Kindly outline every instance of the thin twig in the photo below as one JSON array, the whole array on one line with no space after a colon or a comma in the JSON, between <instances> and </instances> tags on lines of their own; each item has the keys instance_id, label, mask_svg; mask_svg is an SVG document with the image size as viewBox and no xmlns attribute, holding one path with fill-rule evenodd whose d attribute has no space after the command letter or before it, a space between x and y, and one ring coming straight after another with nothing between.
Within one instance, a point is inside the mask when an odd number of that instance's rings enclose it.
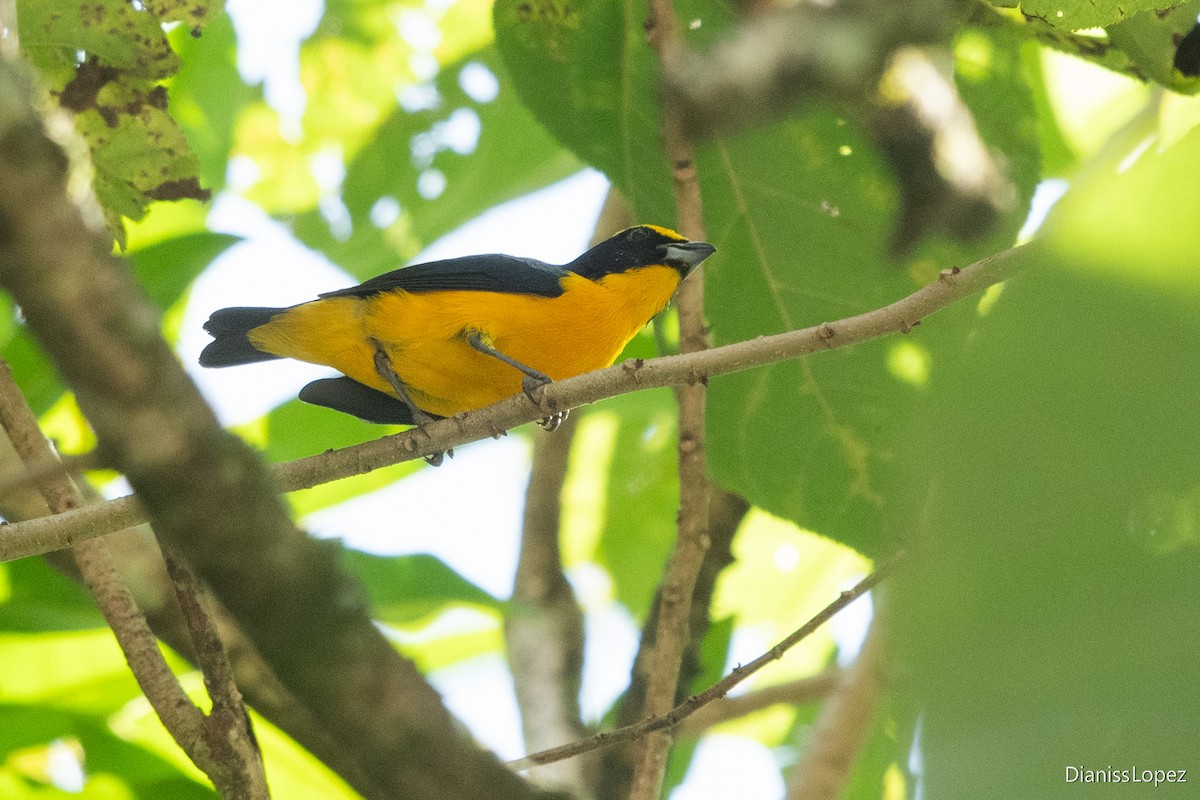
<instances>
[{"instance_id":1,"label":"thin twig","mask_svg":"<svg viewBox=\"0 0 1200 800\"><path fill-rule=\"evenodd\" d=\"M969 267L944 269L936 280L894 303L840 320L691 353L645 360L637 359L547 385L542 396L558 408L573 408L637 390L684 384L850 346L897 333L909 334L927 317L950 304L1010 278L1037 257L1038 240L985 257ZM424 431L412 430L277 465L272 475L281 491L296 491L364 473L494 436L495 432L540 419L546 413L522 393L478 411L429 424ZM65 548L80 541L146 521L146 515L132 495L46 518L0 527L0 562Z\"/></svg>"},{"instance_id":2,"label":"thin twig","mask_svg":"<svg viewBox=\"0 0 1200 800\"><path fill-rule=\"evenodd\" d=\"M739 696L721 698L701 708L680 725L677 733L680 738L697 738L709 729L722 723L741 718L776 705L801 705L811 703L826 697L841 683L843 670L836 668L831 668L815 675L765 687Z\"/></svg>"},{"instance_id":3,"label":"thin twig","mask_svg":"<svg viewBox=\"0 0 1200 800\"><path fill-rule=\"evenodd\" d=\"M668 713L611 731L601 733L588 739L529 755L521 759L507 762L507 766L518 771L587 753L595 750L638 739L650 733L674 727L705 705L725 696L731 689L772 662L778 660L792 647L817 630L828 620L894 572L902 564L905 554L900 550L852 588L843 592L820 612L765 653L747 664L739 666L711 687L681 703Z\"/></svg>"},{"instance_id":4,"label":"thin twig","mask_svg":"<svg viewBox=\"0 0 1200 800\"><path fill-rule=\"evenodd\" d=\"M192 704L166 663L140 609L119 577L104 540L99 538L83 542L75 548L75 557L84 581L113 632L140 687L171 736L195 764L213 778L215 784L219 781L218 768L202 737L202 712ZM31 463L42 464L53 457L53 452L13 377L8 363L0 360L0 422L19 456ZM80 505L81 497L65 473L44 475L38 483L50 513L60 513Z\"/></svg>"},{"instance_id":5,"label":"thin twig","mask_svg":"<svg viewBox=\"0 0 1200 800\"><path fill-rule=\"evenodd\" d=\"M855 662L844 674L840 683L821 711L802 758L793 766L787 800L837 800L843 793L876 714L883 687L881 676L885 663L887 625L884 614L877 611Z\"/></svg>"}]
</instances>

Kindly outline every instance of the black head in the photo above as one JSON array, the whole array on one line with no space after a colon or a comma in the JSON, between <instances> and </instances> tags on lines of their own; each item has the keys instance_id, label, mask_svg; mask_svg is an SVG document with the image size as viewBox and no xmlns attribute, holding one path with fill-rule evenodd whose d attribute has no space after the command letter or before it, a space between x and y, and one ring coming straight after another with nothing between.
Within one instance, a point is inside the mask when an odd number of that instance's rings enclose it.
<instances>
[{"instance_id":1,"label":"black head","mask_svg":"<svg viewBox=\"0 0 1200 800\"><path fill-rule=\"evenodd\" d=\"M711 244L691 241L669 229L652 225L642 225L626 229L592 248L566 266L569 270L595 281L606 275L652 265L665 265L678 270L683 278L716 250Z\"/></svg>"}]
</instances>

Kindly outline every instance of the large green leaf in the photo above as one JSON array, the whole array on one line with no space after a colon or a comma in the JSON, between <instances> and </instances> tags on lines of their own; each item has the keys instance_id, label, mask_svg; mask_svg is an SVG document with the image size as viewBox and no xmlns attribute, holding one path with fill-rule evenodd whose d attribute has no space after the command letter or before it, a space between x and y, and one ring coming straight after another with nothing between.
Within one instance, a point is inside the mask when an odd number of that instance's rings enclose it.
<instances>
[{"instance_id":1,"label":"large green leaf","mask_svg":"<svg viewBox=\"0 0 1200 800\"><path fill-rule=\"evenodd\" d=\"M710 234L719 251L706 267L706 307L718 345L803 327L861 312L897 299L933 277L940 267L966 264L1011 242L1039 174L1037 133L1032 100L1024 87L1018 40L1007 33L968 31L959 37L957 82L985 140L1005 153L1023 200L988 239L969 246L927 241L905 265L892 264L884 254L896 217L895 189L872 146L831 109L814 110L801 117L725 141L703 151L699 163ZM712 472L717 479L758 506L868 551L876 549L890 498L886 476L893 459L888 435L918 392L929 364L918 333L913 341L883 340L712 381L708 425Z\"/></svg>"},{"instance_id":2,"label":"large green leaf","mask_svg":"<svg viewBox=\"0 0 1200 800\"><path fill-rule=\"evenodd\" d=\"M797 328L874 308L909 292L944 266L965 264L1012 241L1040 172L1035 112L1019 57L1021 38L1009 32L968 30L957 40L957 82L986 142L1004 152L1021 199L990 239L968 247L926 242L906 265L892 264L885 255L896 217L897 201L892 179L871 144L835 109L815 106L785 121L699 146L697 157L709 237L719 250L706 266L708 316L718 345ZM709 410L710 465L715 478L756 505L869 550L875 547L888 498L880 471L889 458L886 432L916 391L913 374L889 368L889 363L919 361L923 353L879 343L712 381ZM632 198L640 219L659 222L672 219L671 182L660 142L656 68L641 25L645 9L612 3L571 4L500 1L496 4L497 40L525 102L564 145L602 170ZM704 23L686 34L697 47L718 38L731 22L729 9L707 0L695 0L679 10L682 17Z\"/></svg>"},{"instance_id":3,"label":"large green leaf","mask_svg":"<svg viewBox=\"0 0 1200 800\"><path fill-rule=\"evenodd\" d=\"M1081 781L1068 782L1067 768L1138 770L1117 779L1132 797L1150 796L1139 770L1192 768L1196 754L1200 672L1200 429L1200 368L1200 269L1194 256L1200 246L1200 204L1191 188L1200 177L1200 132L1194 131L1166 151L1152 147L1133 159L1118 151L1082 175L1049 220L1033 268L1010 281L969 342L941 343L962 355L932 379L929 396L897 454L910 470L910 504L896 521L909 527L922 557L900 586L899 636L908 654L909 698L921 712L922 795L930 800L964 797L1079 797Z\"/></svg>"},{"instance_id":4,"label":"large green leaf","mask_svg":"<svg viewBox=\"0 0 1200 800\"><path fill-rule=\"evenodd\" d=\"M567 148L605 173L629 199L644 221L667 223L672 219L671 176L661 144L656 59L646 43L644 25L648 12L645 3L596 2L573 3L568 0L497 0L494 5L496 39L520 96L541 123ZM710 8L724 18L730 13L713 3Z\"/></svg>"}]
</instances>

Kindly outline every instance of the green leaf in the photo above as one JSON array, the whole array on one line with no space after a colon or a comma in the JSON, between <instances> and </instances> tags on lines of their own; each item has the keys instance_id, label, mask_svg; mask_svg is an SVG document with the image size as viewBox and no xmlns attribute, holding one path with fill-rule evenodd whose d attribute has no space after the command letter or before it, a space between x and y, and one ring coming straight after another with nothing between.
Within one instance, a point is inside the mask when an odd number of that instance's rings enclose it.
<instances>
[{"instance_id":1,"label":"green leaf","mask_svg":"<svg viewBox=\"0 0 1200 800\"><path fill-rule=\"evenodd\" d=\"M198 38L200 34L200 28L224 11L224 0L140 0L145 9L156 16L164 23L181 22ZM209 31L205 27L204 34Z\"/></svg>"},{"instance_id":2,"label":"green leaf","mask_svg":"<svg viewBox=\"0 0 1200 800\"><path fill-rule=\"evenodd\" d=\"M35 65L49 74L60 76L73 73L79 51L98 58L105 66L138 78L154 80L169 76L178 68L179 59L169 45L160 23L154 14L137 9L127 0L71 0L67 2L43 2L39 0L17 0L19 31L22 48Z\"/></svg>"},{"instance_id":3,"label":"green leaf","mask_svg":"<svg viewBox=\"0 0 1200 800\"><path fill-rule=\"evenodd\" d=\"M0 634L0 703L39 703L48 707L87 713L109 713L141 694L111 631L99 630Z\"/></svg>"},{"instance_id":4,"label":"green leaf","mask_svg":"<svg viewBox=\"0 0 1200 800\"><path fill-rule=\"evenodd\" d=\"M103 627L105 623L89 594L80 586L64 577L40 559L28 558L0 565L4 589L0 603L0 631L33 631L85 629Z\"/></svg>"},{"instance_id":5,"label":"green leaf","mask_svg":"<svg viewBox=\"0 0 1200 800\"><path fill-rule=\"evenodd\" d=\"M597 558L613 578L616 597L636 619L644 619L648 613L666 561L675 540L677 528L675 511L679 504L675 408L673 396L668 390L654 390L610 399L588 413L589 421L594 415L606 417L611 426L611 459L603 476L605 502Z\"/></svg>"},{"instance_id":6,"label":"green leaf","mask_svg":"<svg viewBox=\"0 0 1200 800\"><path fill-rule=\"evenodd\" d=\"M466 604L497 610L503 605L488 593L464 578L436 557L426 554L392 557L377 556L354 550L345 550L344 562L362 581L371 600L375 617L386 624L405 626L423 621L452 604Z\"/></svg>"},{"instance_id":7,"label":"green leaf","mask_svg":"<svg viewBox=\"0 0 1200 800\"><path fill-rule=\"evenodd\" d=\"M719 252L706 264L707 312L718 345L797 328L871 309L909 293L943 266L967 263L1012 241L1040 172L1034 104L1024 84L1019 54L1022 38L1010 32L969 30L959 37L957 82L986 142L1005 152L1022 200L990 239L967 247L927 242L902 269L884 256L898 206L892 180L869 142L831 108L812 108L788 120L698 147L697 159L709 235ZM887 497L880 473L889 456L884 434L917 389L889 369L889 361L921 359L920 351L897 353L892 345L874 344L712 381L708 422L711 470L718 481L761 507L869 550L877 545ZM524 101L563 145L607 173L633 201L640 219L657 222L672 219L671 180L661 148L655 60L645 41L640 8L599 2L580 7L554 0L537 3L497 0L497 41ZM732 22L728 8L698 0L681 9L681 15L705 23L687 34L690 45L713 41Z\"/></svg>"},{"instance_id":8,"label":"green leaf","mask_svg":"<svg viewBox=\"0 0 1200 800\"><path fill-rule=\"evenodd\" d=\"M1039 174L1038 141L1033 103L1023 83L1019 39L1008 32L968 30L958 38L956 81L985 141L1009 155L1011 174L1023 200L988 239L967 246L927 241L903 267L887 260L885 247L896 217L895 189L877 154L855 128L829 109L814 110L798 118L718 143L698 158L710 235L719 252L706 264L707 311L717 345L818 324L875 308L902 297L934 277L938 268L966 264L1012 242ZM886 477L893 459L888 436L918 393L930 364L919 334L911 340L882 340L714 380L710 392L708 427L711 469L716 480L764 509L867 551L877 553L891 495Z\"/></svg>"},{"instance_id":9,"label":"green leaf","mask_svg":"<svg viewBox=\"0 0 1200 800\"><path fill-rule=\"evenodd\" d=\"M1200 269L1192 255L1200 244L1200 204L1191 188L1200 177L1200 131L1194 131L1166 151L1152 147L1130 160L1124 150L1089 168L1055 209L1028 271L1010 280L969 341L941 343L961 356L939 373L896 455L908 472L910 501L895 518L921 545L922 558L897 586L909 701L921 711L924 796L931 800L977 795L980 786L1004 786L1007 796L1077 797L1079 786L1065 782L1065 766L1171 769L1194 760L1195 725L1200 702L1193 688L1200 678L1200 460L1200 406L1189 401L1200 393Z\"/></svg>"},{"instance_id":10,"label":"green leaf","mask_svg":"<svg viewBox=\"0 0 1200 800\"><path fill-rule=\"evenodd\" d=\"M656 59L645 40L644 23L648 11L644 5L609 2L573 3L568 0L497 0L494 6L496 40L518 92L527 107L556 139L581 159L603 171L624 194L644 220L668 224L673 218L670 173L661 144ZM719 19L728 19L729 11L712 4L708 6Z\"/></svg>"},{"instance_id":11,"label":"green leaf","mask_svg":"<svg viewBox=\"0 0 1200 800\"><path fill-rule=\"evenodd\" d=\"M376 131L372 141L349 163L341 197L349 214L349 235L335 233L317 210L298 216L293 225L297 236L360 278L373 276L411 258L421 247L495 205L548 184L578 170L579 165L542 131L526 110L514 100L512 88L494 48L488 47L453 65L444 66L433 83L439 101L433 109L394 112ZM477 119L480 136L471 151L460 152L446 139L445 129L452 121L470 126ZM472 74L486 84L489 74L497 81L495 97L472 97L463 86ZM421 194L422 175L444 178L444 189L434 197ZM396 211L391 220L375 216L380 202Z\"/></svg>"},{"instance_id":12,"label":"green leaf","mask_svg":"<svg viewBox=\"0 0 1200 800\"><path fill-rule=\"evenodd\" d=\"M1197 28L1197 16L1200 11L1200 2L1191 1L1170 10L1152 9L1131 16L1107 29L1110 40L1127 54L1148 78L1176 92L1194 94L1200 91L1200 75L1194 73L1187 76L1175 67L1176 55L1185 36Z\"/></svg>"},{"instance_id":13,"label":"green leaf","mask_svg":"<svg viewBox=\"0 0 1200 800\"><path fill-rule=\"evenodd\" d=\"M1181 4L1187 0L1022 0L1019 7L1025 15L1035 17L1056 27L1073 31L1098 27L1104 27L1134 15L1141 11L1154 10L1163 11ZM1014 7L1016 2L995 2L992 4L1004 7Z\"/></svg>"},{"instance_id":14,"label":"green leaf","mask_svg":"<svg viewBox=\"0 0 1200 800\"><path fill-rule=\"evenodd\" d=\"M229 16L221 14L205 26L201 37L195 37L181 26L171 33L171 42L181 57L181 67L170 82L168 111L180 126L197 160L199 174L203 185L214 191L224 186L228 160L233 146L235 126L241 111L251 100L261 97L261 91L244 83L237 68L237 45Z\"/></svg>"},{"instance_id":15,"label":"green leaf","mask_svg":"<svg viewBox=\"0 0 1200 800\"><path fill-rule=\"evenodd\" d=\"M159 309L164 311L178 301L193 280L208 267L210 263L230 247L240 241L239 237L226 234L199 232L161 241L130 253L128 260L142 288Z\"/></svg>"}]
</instances>

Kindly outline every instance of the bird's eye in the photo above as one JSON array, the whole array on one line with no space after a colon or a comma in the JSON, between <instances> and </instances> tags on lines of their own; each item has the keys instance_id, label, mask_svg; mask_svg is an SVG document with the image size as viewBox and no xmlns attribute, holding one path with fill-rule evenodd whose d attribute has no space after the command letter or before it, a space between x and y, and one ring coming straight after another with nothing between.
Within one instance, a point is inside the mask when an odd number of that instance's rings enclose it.
<instances>
[{"instance_id":1,"label":"bird's eye","mask_svg":"<svg viewBox=\"0 0 1200 800\"><path fill-rule=\"evenodd\" d=\"M630 242L637 242L643 240L648 236L648 232L643 228L640 227L636 228L630 229L626 235L626 240Z\"/></svg>"}]
</instances>

